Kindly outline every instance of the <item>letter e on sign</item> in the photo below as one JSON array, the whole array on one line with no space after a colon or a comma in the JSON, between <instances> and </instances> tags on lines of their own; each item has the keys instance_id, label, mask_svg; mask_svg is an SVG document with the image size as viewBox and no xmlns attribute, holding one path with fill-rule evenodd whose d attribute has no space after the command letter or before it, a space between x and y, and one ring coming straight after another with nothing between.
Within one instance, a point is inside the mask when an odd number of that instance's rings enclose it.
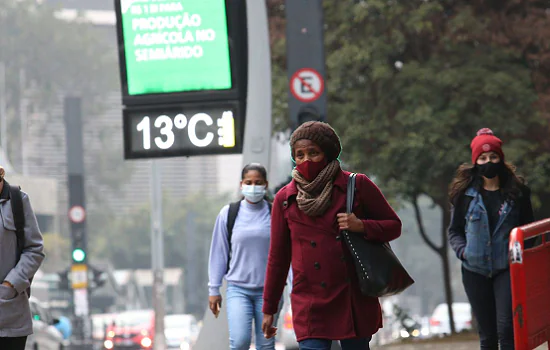
<instances>
[{"instance_id":1,"label":"letter e on sign","mask_svg":"<svg viewBox=\"0 0 550 350\"><path fill-rule=\"evenodd\" d=\"M76 205L70 208L69 212L69 216L70 220L74 223L81 223L85 220L86 214L85 209L81 206Z\"/></svg>"}]
</instances>

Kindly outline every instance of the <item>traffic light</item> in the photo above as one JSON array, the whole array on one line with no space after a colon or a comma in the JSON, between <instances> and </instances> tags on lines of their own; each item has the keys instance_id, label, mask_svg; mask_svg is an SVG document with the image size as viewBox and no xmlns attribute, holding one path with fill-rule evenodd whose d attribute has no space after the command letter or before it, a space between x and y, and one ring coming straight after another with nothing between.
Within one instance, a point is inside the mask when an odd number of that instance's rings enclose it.
<instances>
[{"instance_id":1,"label":"traffic light","mask_svg":"<svg viewBox=\"0 0 550 350\"><path fill-rule=\"evenodd\" d=\"M69 282L69 274L70 269L66 269L66 270L57 273L59 277L58 288L61 290L68 290L71 288Z\"/></svg>"},{"instance_id":2,"label":"traffic light","mask_svg":"<svg viewBox=\"0 0 550 350\"><path fill-rule=\"evenodd\" d=\"M72 252L72 258L75 263L84 263L86 259L86 252L81 248L74 248Z\"/></svg>"},{"instance_id":3,"label":"traffic light","mask_svg":"<svg viewBox=\"0 0 550 350\"><path fill-rule=\"evenodd\" d=\"M296 118L295 123L296 123L295 127L297 127L306 122L311 121L324 121L325 118L321 114L316 107L315 107L311 105L307 105L300 108L296 116Z\"/></svg>"},{"instance_id":4,"label":"traffic light","mask_svg":"<svg viewBox=\"0 0 550 350\"><path fill-rule=\"evenodd\" d=\"M102 287L107 281L108 279L108 274L106 271L98 269L93 266L90 265L93 274L92 279L93 284L92 282L91 288L93 289Z\"/></svg>"}]
</instances>

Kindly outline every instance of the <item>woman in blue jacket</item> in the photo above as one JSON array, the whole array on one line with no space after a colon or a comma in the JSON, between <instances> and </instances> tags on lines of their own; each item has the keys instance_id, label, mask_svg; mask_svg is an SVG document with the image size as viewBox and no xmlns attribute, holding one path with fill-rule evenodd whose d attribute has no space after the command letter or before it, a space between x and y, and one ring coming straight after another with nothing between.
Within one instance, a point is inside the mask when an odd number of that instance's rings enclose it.
<instances>
[{"instance_id":1,"label":"woman in blue jacket","mask_svg":"<svg viewBox=\"0 0 550 350\"><path fill-rule=\"evenodd\" d=\"M500 349L505 350L514 349L512 302L508 255L508 246L510 231L515 227L524 225L534 221L529 189L521 178L516 175L514 166L506 162L502 147L502 141L494 135L490 129L481 129L471 143L472 163L461 165L450 187L450 198L453 205L453 213L449 233L449 241L458 258L462 260L462 270L463 284L474 314L478 322L481 349Z\"/></svg>"},{"instance_id":2,"label":"woman in blue jacket","mask_svg":"<svg viewBox=\"0 0 550 350\"><path fill-rule=\"evenodd\" d=\"M255 343L257 350L275 350L274 339L265 339L261 328L262 322L263 294L266 268L270 243L271 219L271 204L265 199L268 185L266 168L259 164L248 164L242 171L241 191L244 199L237 203L239 207L237 216L232 218L234 225L227 225L231 211L229 204L223 207L218 216L215 224L210 252L209 267L209 305L216 318L222 303L220 289L224 276L228 283L227 290L227 310L231 350L249 350L251 341L252 320L255 324ZM229 226L233 226L231 235Z\"/></svg>"}]
</instances>

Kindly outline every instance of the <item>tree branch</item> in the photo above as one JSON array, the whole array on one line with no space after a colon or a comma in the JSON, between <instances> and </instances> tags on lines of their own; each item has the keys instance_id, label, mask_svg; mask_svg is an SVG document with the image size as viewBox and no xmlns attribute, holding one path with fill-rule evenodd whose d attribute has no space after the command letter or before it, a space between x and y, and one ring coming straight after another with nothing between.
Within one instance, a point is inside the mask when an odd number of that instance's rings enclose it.
<instances>
[{"instance_id":1,"label":"tree branch","mask_svg":"<svg viewBox=\"0 0 550 350\"><path fill-rule=\"evenodd\" d=\"M418 202L418 196L419 195L415 194L412 199L411 201L414 208L416 221L418 226L419 232L422 238L427 245L438 254L441 255L441 251L443 248L436 246L428 236L425 230L425 229L421 212Z\"/></svg>"}]
</instances>

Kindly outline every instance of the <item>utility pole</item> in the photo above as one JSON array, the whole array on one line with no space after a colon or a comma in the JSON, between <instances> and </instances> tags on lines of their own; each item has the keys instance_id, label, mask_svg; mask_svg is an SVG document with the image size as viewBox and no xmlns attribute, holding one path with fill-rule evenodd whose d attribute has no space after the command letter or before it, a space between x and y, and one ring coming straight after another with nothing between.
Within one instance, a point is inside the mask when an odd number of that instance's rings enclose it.
<instances>
[{"instance_id":1,"label":"utility pole","mask_svg":"<svg viewBox=\"0 0 550 350\"><path fill-rule=\"evenodd\" d=\"M27 154L28 124L28 100L26 90L26 76L25 72L22 68L19 73L19 111L21 140L20 144L21 150L21 170L23 176L29 176Z\"/></svg>"},{"instance_id":2,"label":"utility pole","mask_svg":"<svg viewBox=\"0 0 550 350\"><path fill-rule=\"evenodd\" d=\"M287 22L286 27L287 57L287 73L289 80L289 108L292 131L307 121L327 121L327 97L325 85L326 76L325 59L323 2L318 0L286 0L285 9ZM330 350L337 350L341 348L338 342L334 341Z\"/></svg>"},{"instance_id":3,"label":"utility pole","mask_svg":"<svg viewBox=\"0 0 550 350\"><path fill-rule=\"evenodd\" d=\"M86 220L84 181L84 174L82 118L82 101L80 97L66 97L64 101L64 115L66 131L66 139L68 186L69 208L68 216L70 220L70 227L72 242L71 286L73 291L73 306L75 346L79 349L91 349L90 301L89 294L88 271Z\"/></svg>"},{"instance_id":4,"label":"utility pole","mask_svg":"<svg viewBox=\"0 0 550 350\"><path fill-rule=\"evenodd\" d=\"M153 306L155 314L155 332L153 342L153 346L154 350L165 350L164 322L165 308L164 264L164 249L163 220L161 171L159 161L154 159L150 161L151 163L151 249L153 281Z\"/></svg>"},{"instance_id":5,"label":"utility pole","mask_svg":"<svg viewBox=\"0 0 550 350\"><path fill-rule=\"evenodd\" d=\"M0 142L1 148L7 158L8 157L7 152L7 133L8 127L7 123L6 90L6 67L4 62L0 62Z\"/></svg>"},{"instance_id":6,"label":"utility pole","mask_svg":"<svg viewBox=\"0 0 550 350\"><path fill-rule=\"evenodd\" d=\"M287 72L289 80L289 110L293 129L305 122L313 120L326 121L327 111L325 76L324 23L322 1L316 0L287 0L285 9L287 22L286 29L287 55Z\"/></svg>"}]
</instances>

